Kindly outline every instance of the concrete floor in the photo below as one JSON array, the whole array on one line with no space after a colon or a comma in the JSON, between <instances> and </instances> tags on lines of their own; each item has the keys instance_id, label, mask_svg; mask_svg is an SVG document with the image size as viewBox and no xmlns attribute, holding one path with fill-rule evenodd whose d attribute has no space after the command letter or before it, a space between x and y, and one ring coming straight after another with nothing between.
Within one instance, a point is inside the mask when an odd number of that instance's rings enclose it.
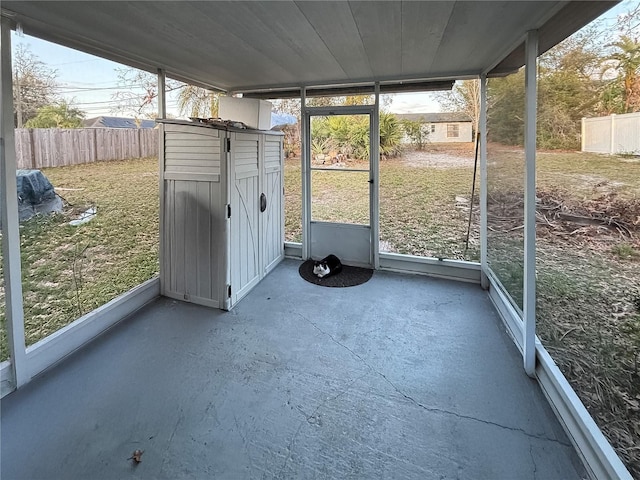
<instances>
[{"instance_id":1,"label":"concrete floor","mask_svg":"<svg viewBox=\"0 0 640 480\"><path fill-rule=\"evenodd\" d=\"M333 289L308 284L297 275L298 261L286 260L229 313L161 298L25 387L2 400L1 479L316 479L586 479L582 465L534 380L524 375L520 358L485 293L476 285L378 271L368 283L357 287ZM128 459L136 448L145 451L137 467Z\"/></svg>"}]
</instances>

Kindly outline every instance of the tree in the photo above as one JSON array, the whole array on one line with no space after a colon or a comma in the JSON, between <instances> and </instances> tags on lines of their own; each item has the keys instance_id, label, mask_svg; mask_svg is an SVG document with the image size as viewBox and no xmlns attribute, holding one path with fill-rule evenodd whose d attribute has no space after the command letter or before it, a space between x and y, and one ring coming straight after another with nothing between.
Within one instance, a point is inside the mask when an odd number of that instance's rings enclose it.
<instances>
[{"instance_id":1,"label":"tree","mask_svg":"<svg viewBox=\"0 0 640 480\"><path fill-rule=\"evenodd\" d=\"M369 118L365 116L352 116L337 115L325 117L315 117L311 125L312 151L315 155L325 154L332 149L359 159L369 159L370 153ZM396 156L400 151L402 135L402 128L395 115L383 112L380 115L380 155L384 157Z\"/></svg>"},{"instance_id":2,"label":"tree","mask_svg":"<svg viewBox=\"0 0 640 480\"><path fill-rule=\"evenodd\" d=\"M402 131L401 125L396 116L390 113L382 112L380 114L380 154L384 157L394 157L398 155L401 149Z\"/></svg>"},{"instance_id":3,"label":"tree","mask_svg":"<svg viewBox=\"0 0 640 480\"><path fill-rule=\"evenodd\" d=\"M132 68L123 67L115 69L117 74L117 84L120 89L112 95L112 99L117 101L118 105L112 110L113 112L130 116L137 118L156 118L158 113L157 100L158 94L157 75L144 71ZM173 80L167 79L165 86L167 92L174 90L180 87L179 82Z\"/></svg>"},{"instance_id":4,"label":"tree","mask_svg":"<svg viewBox=\"0 0 640 480\"><path fill-rule=\"evenodd\" d=\"M333 126L342 125L343 147L332 145L336 141L326 143L330 130L326 122L312 122L312 153L319 156L329 150L341 148L347 153L365 158L369 157L368 142L368 137L365 141L364 132L368 135L368 121L366 125L358 123L352 127L348 134L352 135L352 141L359 146L355 147L344 139L346 131L343 122L344 117L337 116L333 121ZM290 114L297 118L297 124L285 126L285 151L290 153L300 151L301 98L288 98L286 99L271 99L274 111ZM374 97L370 95L353 95L349 96L337 96L311 97L307 99L307 106L313 107L324 106L359 105L369 105L374 103ZM391 103L391 99L388 95L381 98L381 107L383 108ZM357 147L357 151L352 150Z\"/></svg>"},{"instance_id":5,"label":"tree","mask_svg":"<svg viewBox=\"0 0 640 480\"><path fill-rule=\"evenodd\" d=\"M524 140L524 68L516 73L505 77L494 78L488 79L487 90L487 131L488 141L512 145L522 145Z\"/></svg>"},{"instance_id":6,"label":"tree","mask_svg":"<svg viewBox=\"0 0 640 480\"><path fill-rule=\"evenodd\" d=\"M55 90L57 86L56 78L57 71L49 67L30 51L29 47L23 44L18 44L14 52L13 65L13 96L15 124L17 128L22 128L25 122L36 116L39 109L55 102L56 98Z\"/></svg>"},{"instance_id":7,"label":"tree","mask_svg":"<svg viewBox=\"0 0 640 480\"><path fill-rule=\"evenodd\" d=\"M117 107L113 109L114 113L118 113L140 118L156 118L158 113L158 107L157 103L158 93L157 75L144 71L131 68L116 68L119 89L111 98L119 102ZM179 89L178 104L180 114L193 117L218 117L218 104L219 94L206 89L170 79L166 79L165 86L165 94Z\"/></svg>"},{"instance_id":8,"label":"tree","mask_svg":"<svg viewBox=\"0 0 640 480\"><path fill-rule=\"evenodd\" d=\"M630 1L630 10L618 16L617 25L616 24L620 36L626 36L631 38L637 42L640 41L640 3L635 2L635 6Z\"/></svg>"},{"instance_id":9,"label":"tree","mask_svg":"<svg viewBox=\"0 0 640 480\"><path fill-rule=\"evenodd\" d=\"M596 24L565 40L541 56L538 63L538 107L537 142L539 147L554 149L558 148L571 149L579 148L580 138L581 118L598 115L605 107L603 92L605 84L599 79L603 62L606 57L601 36L601 32ZM518 72L503 78L493 78L488 81L488 140L509 144L522 145L524 138L524 68Z\"/></svg>"},{"instance_id":10,"label":"tree","mask_svg":"<svg viewBox=\"0 0 640 480\"><path fill-rule=\"evenodd\" d=\"M539 66L538 99L538 145L543 148L552 148L576 149L580 147L581 118L596 115L602 110L602 100L603 84L599 78L604 53L598 28L594 25L569 38L540 57Z\"/></svg>"},{"instance_id":11,"label":"tree","mask_svg":"<svg viewBox=\"0 0 640 480\"><path fill-rule=\"evenodd\" d=\"M640 43L628 36L622 35L619 40L611 44L616 50L608 57L614 64L605 68L605 72L613 67L616 71L617 75L613 82L619 84L618 90L622 95L623 111L618 113L625 113L634 112L640 110Z\"/></svg>"},{"instance_id":12,"label":"tree","mask_svg":"<svg viewBox=\"0 0 640 480\"><path fill-rule=\"evenodd\" d=\"M78 128L82 126L82 121L85 113L78 109L72 107L65 102L62 102L58 104L50 105L40 108L36 116L25 123L25 128Z\"/></svg>"},{"instance_id":13,"label":"tree","mask_svg":"<svg viewBox=\"0 0 640 480\"><path fill-rule=\"evenodd\" d=\"M273 99L269 101L273 104L273 109L278 112L289 114L295 116L300 122L301 110L301 103L300 98L289 98L285 99Z\"/></svg>"},{"instance_id":14,"label":"tree","mask_svg":"<svg viewBox=\"0 0 640 480\"><path fill-rule=\"evenodd\" d=\"M413 146L419 150L423 149L424 145L428 143L428 139L429 131L428 126L421 122L417 121L403 120L401 123L402 128L407 137L409 138Z\"/></svg>"},{"instance_id":15,"label":"tree","mask_svg":"<svg viewBox=\"0 0 640 480\"><path fill-rule=\"evenodd\" d=\"M181 88L178 100L178 104L181 114L184 115L188 112L190 117L210 117L215 118L219 117L218 110L220 93L216 93L209 90L191 85L186 85Z\"/></svg>"},{"instance_id":16,"label":"tree","mask_svg":"<svg viewBox=\"0 0 640 480\"><path fill-rule=\"evenodd\" d=\"M474 132L477 132L480 113L480 84L478 80L464 80L455 83L453 89L449 92L440 92L436 94L437 101L444 111L453 112L465 112L472 120L472 127Z\"/></svg>"}]
</instances>

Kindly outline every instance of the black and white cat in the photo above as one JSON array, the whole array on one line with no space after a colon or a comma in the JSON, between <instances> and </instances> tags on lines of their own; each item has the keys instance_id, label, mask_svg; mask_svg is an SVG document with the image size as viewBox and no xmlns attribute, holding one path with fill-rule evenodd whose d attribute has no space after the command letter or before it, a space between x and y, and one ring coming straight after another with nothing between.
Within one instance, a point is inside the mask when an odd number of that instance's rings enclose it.
<instances>
[{"instance_id":1,"label":"black and white cat","mask_svg":"<svg viewBox=\"0 0 640 480\"><path fill-rule=\"evenodd\" d=\"M321 260L314 262L313 273L320 278L324 278L339 273L342 269L342 264L338 257L332 254L331 254Z\"/></svg>"}]
</instances>

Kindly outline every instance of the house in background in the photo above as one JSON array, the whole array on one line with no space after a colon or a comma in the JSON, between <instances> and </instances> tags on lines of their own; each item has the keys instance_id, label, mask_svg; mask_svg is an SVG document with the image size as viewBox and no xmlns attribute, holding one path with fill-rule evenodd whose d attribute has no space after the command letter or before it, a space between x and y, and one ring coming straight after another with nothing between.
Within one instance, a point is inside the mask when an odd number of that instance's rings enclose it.
<instances>
[{"instance_id":1,"label":"house in background","mask_svg":"<svg viewBox=\"0 0 640 480\"><path fill-rule=\"evenodd\" d=\"M156 124L154 120L140 119L106 116L101 116L83 120L82 124L84 128L154 128Z\"/></svg>"},{"instance_id":2,"label":"house in background","mask_svg":"<svg viewBox=\"0 0 640 480\"><path fill-rule=\"evenodd\" d=\"M419 122L427 127L428 139L428 143L440 143L469 142L473 142L472 123L471 117L462 112L445 112L443 113L427 113L395 114L399 121L404 121ZM403 138L403 143L411 143L409 137L405 135Z\"/></svg>"}]
</instances>

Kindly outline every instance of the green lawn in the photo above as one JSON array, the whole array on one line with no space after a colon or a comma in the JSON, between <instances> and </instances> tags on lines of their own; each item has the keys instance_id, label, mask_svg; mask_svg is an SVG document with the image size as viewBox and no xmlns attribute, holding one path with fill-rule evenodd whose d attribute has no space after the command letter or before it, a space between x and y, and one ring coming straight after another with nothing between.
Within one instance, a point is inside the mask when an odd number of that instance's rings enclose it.
<instances>
[{"instance_id":1,"label":"green lawn","mask_svg":"<svg viewBox=\"0 0 640 480\"><path fill-rule=\"evenodd\" d=\"M470 161L470 168L432 169L406 165L401 158L383 160L380 169L380 229L381 251L415 255L474 260L479 262L479 247L477 221L473 228L469 251L464 252L468 217L468 209L457 206L456 197L470 197L473 161ZM369 223L368 174L359 172L340 172L314 171L312 177L312 216L314 220L350 223ZM299 158L286 159L285 178L285 235L287 241L300 242L302 233L301 220L301 170ZM478 196L476 191L476 205Z\"/></svg>"},{"instance_id":2,"label":"green lawn","mask_svg":"<svg viewBox=\"0 0 640 480\"><path fill-rule=\"evenodd\" d=\"M67 203L64 213L47 217L37 216L20 225L25 331L27 345L31 345L158 273L158 219L159 211L157 158L136 160L101 162L83 165L45 169L44 173ZM91 206L97 207L97 215L92 221L76 227L68 225L69 221ZM1 328L2 360L7 358L5 329ZM4 301L2 301L0 313L4 327Z\"/></svg>"}]
</instances>

